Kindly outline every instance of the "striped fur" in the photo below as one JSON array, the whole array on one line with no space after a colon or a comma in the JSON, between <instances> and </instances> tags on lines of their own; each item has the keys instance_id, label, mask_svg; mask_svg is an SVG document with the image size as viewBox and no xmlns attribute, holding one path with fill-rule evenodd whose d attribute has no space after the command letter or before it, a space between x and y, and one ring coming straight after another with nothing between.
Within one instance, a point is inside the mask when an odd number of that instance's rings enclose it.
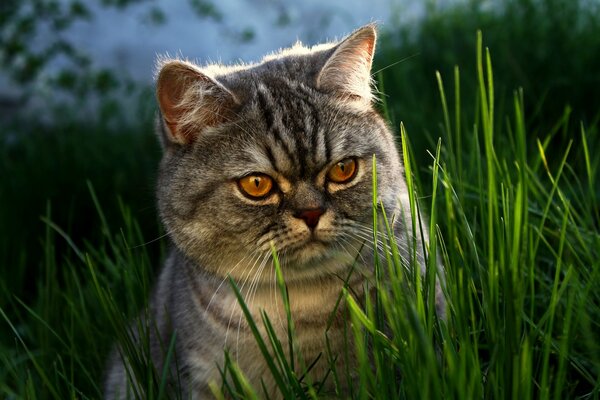
<instances>
[{"instance_id":1,"label":"striped fur","mask_svg":"<svg viewBox=\"0 0 600 400\"><path fill-rule=\"evenodd\" d=\"M265 58L261 63L234 67L210 66L202 68L185 61L164 59L156 82L161 115L158 127L164 149L157 190L160 214L173 245L151 299L150 319L156 330L151 330L152 360L159 371L163 371L163 347L176 332L176 361L169 366L176 377L170 384L195 398L209 398L208 382L220 380L217 365L223 365L224 349L228 349L255 388L260 388L262 380L273 399L277 392L226 279L231 275L237 282L256 320L261 321L260 310L265 310L274 322L279 337L287 349L283 308L275 283L275 274L271 256L271 244L277 249L288 288L300 349L307 363L324 353L312 372L314 381L326 376L325 327L352 263L358 259L358 270L349 281L352 290L359 294L372 271L372 157L377 159L378 194L388 213L395 213L395 231L403 255L408 257L411 240L405 225L410 223L405 179L392 132L372 107L370 68L375 46L375 27L366 25L342 41L309 49L298 45ZM236 180L253 173L263 173L274 179L276 190L265 199L249 199L239 188ZM106 398L123 398L129 383L123 360L114 352L106 384ZM352 354L344 354L343 305L338 311L328 335L332 352L338 353L339 372L352 365ZM347 157L356 160L356 176L347 183L336 183L327 178L328 170ZM299 210L323 209L314 231L297 215Z\"/></svg>"}]
</instances>

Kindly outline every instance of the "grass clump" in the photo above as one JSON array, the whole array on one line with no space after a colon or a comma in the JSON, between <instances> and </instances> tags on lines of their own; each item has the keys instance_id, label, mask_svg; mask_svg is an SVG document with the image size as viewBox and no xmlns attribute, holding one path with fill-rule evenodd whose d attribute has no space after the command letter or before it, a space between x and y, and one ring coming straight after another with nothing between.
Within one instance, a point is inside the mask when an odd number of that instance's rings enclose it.
<instances>
[{"instance_id":1,"label":"grass clump","mask_svg":"<svg viewBox=\"0 0 600 400\"><path fill-rule=\"evenodd\" d=\"M597 125L600 117L600 100L594 92L600 85L600 76L594 72L600 70L600 34L600 5L597 1L577 0L507 0L501 2L460 0L449 2L426 1L426 15L413 24L398 24L399 28L390 29L382 33L375 70L381 70L387 89L387 101L394 124L403 121L411 135L419 165L426 165L425 149L435 147L440 119L431 117L439 114L439 102L436 82L431 78L438 69L446 79L451 79L454 65L461 65L462 91L468 95L461 98L461 117L471 121L477 114L477 81L469 78L477 76L476 64L468 62L476 45L474 33L479 30L485 33L487 47L494 50L494 73L497 123L504 123L502 119L512 111L513 90L519 87L523 88L523 106L527 116L525 120L528 146L535 146L535 138L541 135L548 139L551 152L562 153L581 121L588 127ZM414 135L424 129L427 135ZM561 122L561 118L568 118L568 124Z\"/></svg>"}]
</instances>

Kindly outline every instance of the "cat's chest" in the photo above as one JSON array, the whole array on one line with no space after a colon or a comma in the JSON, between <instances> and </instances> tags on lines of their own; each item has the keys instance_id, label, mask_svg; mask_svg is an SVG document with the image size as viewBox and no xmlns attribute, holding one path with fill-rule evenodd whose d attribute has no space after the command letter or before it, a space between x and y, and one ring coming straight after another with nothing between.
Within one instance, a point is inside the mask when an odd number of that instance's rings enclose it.
<instances>
[{"instance_id":1,"label":"cat's chest","mask_svg":"<svg viewBox=\"0 0 600 400\"><path fill-rule=\"evenodd\" d=\"M223 349L227 349L231 357L244 373L249 381L259 387L264 383L268 387L275 388L275 382L267 382L272 378L265 356L257 343L255 332L251 328L246 316L233 292L223 286L215 293L216 289L200 285L194 293L197 320L189 326L191 332L203 332L203 335L186 335L194 338L192 343L185 347L195 349L194 354L188 353L190 363L197 374L208 374L209 379L219 379L216 370L207 367L214 367L216 360L223 360ZM343 308L344 301L338 302L344 282L332 282L314 282L310 285L294 286L288 285L289 306L294 326L293 345L298 373L302 374L302 366L313 365L310 374L316 378L326 376L330 366L328 360L335 359L341 369L350 356L345 348L351 340L343 335L351 329L344 329L346 314ZM275 284L251 289L239 287L257 331L265 342L270 357L274 357L272 341L265 326L269 325L280 344L286 359L290 359L287 315L281 292Z\"/></svg>"},{"instance_id":2,"label":"cat's chest","mask_svg":"<svg viewBox=\"0 0 600 400\"><path fill-rule=\"evenodd\" d=\"M224 317L228 319L242 318L246 319L244 308L248 310L254 320L261 321L264 312L274 323L287 318L286 308L280 288L275 284L265 284L246 287L242 284L238 289L243 299L243 307L240 303L232 288L226 283L219 287L198 283L192 289L196 311L205 316L220 319ZM328 318L334 310L344 285L343 281L339 280L335 282L328 281L324 282L319 281L297 284L288 284L287 293L289 308L295 323L301 325L308 325Z\"/></svg>"}]
</instances>

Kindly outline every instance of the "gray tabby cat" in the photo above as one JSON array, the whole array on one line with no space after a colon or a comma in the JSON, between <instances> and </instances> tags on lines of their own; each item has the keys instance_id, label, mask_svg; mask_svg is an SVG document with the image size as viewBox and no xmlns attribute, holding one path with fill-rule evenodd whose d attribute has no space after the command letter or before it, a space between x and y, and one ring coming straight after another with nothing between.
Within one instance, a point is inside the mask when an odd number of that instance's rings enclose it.
<instances>
[{"instance_id":1,"label":"gray tabby cat","mask_svg":"<svg viewBox=\"0 0 600 400\"><path fill-rule=\"evenodd\" d=\"M157 80L157 96L161 114L160 126L164 150L158 185L158 201L161 218L174 243L151 299L150 349L157 372L163 370L165 349L176 332L175 355L168 367L175 378L170 384L187 398L209 398L209 381L220 382L218 365L222 366L226 347L254 387L260 391L262 380L269 395L276 398L276 387L226 278L230 275L237 282L256 321L261 321L260 310L266 310L286 350L287 333L281 298L276 288L271 245L277 249L288 289L299 349L307 363L324 354L311 372L315 379L323 378L327 371L325 335L326 324L352 265L359 259L359 273L354 273L348 283L355 293L363 294L363 282L372 274L372 156L376 155L379 197L388 212L396 215L394 229L404 256L408 259L411 245L408 194L394 138L384 120L374 111L370 72L377 34L372 24L359 29L339 43L320 45L309 49L300 44L265 58L259 64L231 66L212 65L202 68L182 60L163 60ZM128 362L114 352L105 387L107 398L123 398L144 384L137 382ZM332 353L338 354L338 371L344 371L346 363L353 364L352 355L344 357L344 310L341 306L328 333ZM418 247L419 261L423 267L423 249ZM437 303L444 303L440 292Z\"/></svg>"}]
</instances>

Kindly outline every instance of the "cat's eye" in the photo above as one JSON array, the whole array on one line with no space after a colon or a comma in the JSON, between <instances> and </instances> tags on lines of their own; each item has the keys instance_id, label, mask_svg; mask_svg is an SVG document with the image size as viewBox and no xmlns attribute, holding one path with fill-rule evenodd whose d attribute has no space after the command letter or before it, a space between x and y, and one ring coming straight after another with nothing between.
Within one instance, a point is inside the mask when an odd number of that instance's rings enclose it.
<instances>
[{"instance_id":1,"label":"cat's eye","mask_svg":"<svg viewBox=\"0 0 600 400\"><path fill-rule=\"evenodd\" d=\"M355 158L348 158L338 162L330 168L327 175L328 179L333 182L338 183L345 183L353 179L356 173L357 169L357 164Z\"/></svg>"},{"instance_id":2,"label":"cat's eye","mask_svg":"<svg viewBox=\"0 0 600 400\"><path fill-rule=\"evenodd\" d=\"M273 182L272 178L267 175L263 174L253 174L244 177L238 180L238 185L241 191L248 196L252 198L257 199L263 198L270 194L273 188Z\"/></svg>"}]
</instances>

